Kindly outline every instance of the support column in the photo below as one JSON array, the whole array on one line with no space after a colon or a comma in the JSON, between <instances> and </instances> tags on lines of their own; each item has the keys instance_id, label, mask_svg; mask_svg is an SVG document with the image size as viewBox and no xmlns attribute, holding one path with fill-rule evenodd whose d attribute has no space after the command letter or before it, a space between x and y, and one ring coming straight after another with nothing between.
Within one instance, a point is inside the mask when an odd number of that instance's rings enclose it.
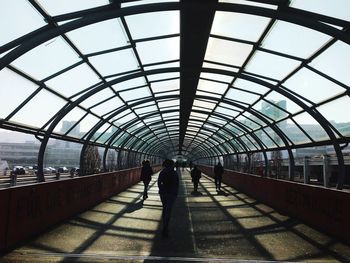
<instances>
[{"instance_id":1,"label":"support column","mask_svg":"<svg viewBox=\"0 0 350 263\"><path fill-rule=\"evenodd\" d=\"M294 162L292 162L289 158L288 161L289 159L288 163L289 161L288 170L288 177L289 181L293 181L294 179L294 166L293 168ZM283 167L283 159L281 162L281 167Z\"/></svg>"},{"instance_id":2,"label":"support column","mask_svg":"<svg viewBox=\"0 0 350 263\"><path fill-rule=\"evenodd\" d=\"M305 184L309 184L310 182L310 172L309 161L310 161L309 157L305 156L304 159L303 170L304 182Z\"/></svg>"},{"instance_id":3,"label":"support column","mask_svg":"<svg viewBox=\"0 0 350 263\"><path fill-rule=\"evenodd\" d=\"M16 172L12 171L11 170L10 177L10 186L16 186L17 184L17 176Z\"/></svg>"},{"instance_id":4,"label":"support column","mask_svg":"<svg viewBox=\"0 0 350 263\"><path fill-rule=\"evenodd\" d=\"M323 155L323 185L326 187L330 187L330 181L329 183L330 173L329 156L325 155Z\"/></svg>"}]
</instances>

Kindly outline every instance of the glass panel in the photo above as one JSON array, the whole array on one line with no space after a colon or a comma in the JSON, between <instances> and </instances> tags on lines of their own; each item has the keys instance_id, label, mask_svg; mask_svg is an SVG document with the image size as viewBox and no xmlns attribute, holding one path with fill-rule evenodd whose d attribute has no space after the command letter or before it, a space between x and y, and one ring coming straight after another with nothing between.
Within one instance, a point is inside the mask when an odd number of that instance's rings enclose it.
<instances>
[{"instance_id":1,"label":"glass panel","mask_svg":"<svg viewBox=\"0 0 350 263\"><path fill-rule=\"evenodd\" d=\"M151 83L151 87L154 93L167 91L174 90L179 90L179 79L175 79L177 80L169 80L165 81L153 82Z\"/></svg>"},{"instance_id":2,"label":"glass panel","mask_svg":"<svg viewBox=\"0 0 350 263\"><path fill-rule=\"evenodd\" d=\"M136 118L136 115L134 113L130 113L130 114L125 115L122 117L118 119L114 119L117 121L117 125L119 126L124 124ZM130 112L129 109L128 112Z\"/></svg>"},{"instance_id":3,"label":"glass panel","mask_svg":"<svg viewBox=\"0 0 350 263\"><path fill-rule=\"evenodd\" d=\"M29 3L28 1L6 1L8 2L3 2L0 11L0 25L1 23L0 32L1 37L0 40L0 46L1 46L13 40L34 30L46 25L43 18L40 15ZM24 19L20 19L18 18L26 18Z\"/></svg>"},{"instance_id":4,"label":"glass panel","mask_svg":"<svg viewBox=\"0 0 350 263\"><path fill-rule=\"evenodd\" d=\"M257 146L254 146L256 145L251 142L255 142L252 138L251 136L247 135L246 136L242 136L241 138L242 140L250 150L253 150L258 149Z\"/></svg>"},{"instance_id":5,"label":"glass panel","mask_svg":"<svg viewBox=\"0 0 350 263\"><path fill-rule=\"evenodd\" d=\"M269 94L269 95L265 97L266 100L273 104L276 104L285 109L290 113L295 113L302 110L303 109L291 100L286 97L275 91L274 91ZM277 90L278 92L278 89Z\"/></svg>"},{"instance_id":6,"label":"glass panel","mask_svg":"<svg viewBox=\"0 0 350 263\"><path fill-rule=\"evenodd\" d=\"M87 133L98 123L100 119L99 119L94 116L90 114L88 114L80 123L80 131L81 129L80 136L81 138ZM68 135L72 136L72 134L70 132Z\"/></svg>"},{"instance_id":7,"label":"glass panel","mask_svg":"<svg viewBox=\"0 0 350 263\"><path fill-rule=\"evenodd\" d=\"M179 104L179 100L169 100L167 101L162 101L158 102L159 107L161 108L165 107L178 106Z\"/></svg>"},{"instance_id":8,"label":"glass panel","mask_svg":"<svg viewBox=\"0 0 350 263\"><path fill-rule=\"evenodd\" d=\"M169 63L164 63L152 66L145 66L144 64L144 67L145 71L152 70L156 69L165 68L180 67L180 63L178 62L171 62Z\"/></svg>"},{"instance_id":9,"label":"glass panel","mask_svg":"<svg viewBox=\"0 0 350 263\"><path fill-rule=\"evenodd\" d=\"M219 82L223 82L228 84L232 82L233 78L232 76L221 74L210 73L202 72L200 76L200 78L219 81Z\"/></svg>"},{"instance_id":10,"label":"glass panel","mask_svg":"<svg viewBox=\"0 0 350 263\"><path fill-rule=\"evenodd\" d=\"M203 120L207 119L208 115L206 114L199 113L195 112L192 111L190 115L191 120L193 118L195 118Z\"/></svg>"},{"instance_id":11,"label":"glass panel","mask_svg":"<svg viewBox=\"0 0 350 263\"><path fill-rule=\"evenodd\" d=\"M150 91L148 87L142 87L144 88L140 88L127 91L120 92L120 96L126 101L129 101L144 98L151 96L151 95Z\"/></svg>"},{"instance_id":12,"label":"glass panel","mask_svg":"<svg viewBox=\"0 0 350 263\"><path fill-rule=\"evenodd\" d=\"M259 118L254 115L249 114L251 113L246 112L241 115L244 116L246 119L244 124L249 123L249 125L252 129L256 129L261 127L262 126L266 126L266 122L263 121Z\"/></svg>"},{"instance_id":13,"label":"glass panel","mask_svg":"<svg viewBox=\"0 0 350 263\"><path fill-rule=\"evenodd\" d=\"M255 149L260 149L260 147L258 143L256 141L251 135L247 134L246 136L250 141L251 142L249 147Z\"/></svg>"},{"instance_id":14,"label":"glass panel","mask_svg":"<svg viewBox=\"0 0 350 263\"><path fill-rule=\"evenodd\" d=\"M97 75L84 63L84 64L78 66L54 78L47 81L46 84L51 88L59 93L65 95L63 96L69 97L91 86L92 86L100 81Z\"/></svg>"},{"instance_id":15,"label":"glass panel","mask_svg":"<svg viewBox=\"0 0 350 263\"><path fill-rule=\"evenodd\" d=\"M240 141L236 139L232 139L231 142L236 147L238 151L245 151L245 150L242 146Z\"/></svg>"},{"instance_id":16,"label":"glass panel","mask_svg":"<svg viewBox=\"0 0 350 263\"><path fill-rule=\"evenodd\" d=\"M204 91L213 92L220 94L224 94L229 85L221 83L220 83L213 81L209 81L200 79L199 81L198 88L196 89Z\"/></svg>"},{"instance_id":17,"label":"glass panel","mask_svg":"<svg viewBox=\"0 0 350 263\"><path fill-rule=\"evenodd\" d=\"M82 10L97 7L97 6L108 5L110 1L106 0L88 0L90 1L82 0L73 0L75 1L65 0L56 1L48 0L37 0L38 3L42 6L43 6L46 11L48 11L51 16L53 16L68 13Z\"/></svg>"},{"instance_id":18,"label":"glass panel","mask_svg":"<svg viewBox=\"0 0 350 263\"><path fill-rule=\"evenodd\" d=\"M180 74L177 72L173 72L175 73L167 73L157 74L149 75L147 76L150 82L151 81L161 80L165 79L178 78L180 77Z\"/></svg>"},{"instance_id":19,"label":"glass panel","mask_svg":"<svg viewBox=\"0 0 350 263\"><path fill-rule=\"evenodd\" d=\"M274 130L269 127L267 127L263 129L265 133L269 134L269 135L280 147L285 146L284 143L280 137ZM262 138L264 139L264 134Z\"/></svg>"},{"instance_id":20,"label":"glass panel","mask_svg":"<svg viewBox=\"0 0 350 263\"><path fill-rule=\"evenodd\" d=\"M42 90L33 98L16 114L10 120L17 122L28 125L37 127L41 127L53 117L66 103L65 101L61 99L46 90Z\"/></svg>"},{"instance_id":21,"label":"glass panel","mask_svg":"<svg viewBox=\"0 0 350 263\"><path fill-rule=\"evenodd\" d=\"M93 95L86 99L82 102L79 104L86 108L89 108L106 99L112 97L116 95L109 89L107 88L98 92L93 94Z\"/></svg>"},{"instance_id":22,"label":"glass panel","mask_svg":"<svg viewBox=\"0 0 350 263\"><path fill-rule=\"evenodd\" d=\"M270 89L266 87L256 83L239 78L234 82L234 87L235 87L249 91L261 94L265 94L266 92L270 90Z\"/></svg>"},{"instance_id":23,"label":"glass panel","mask_svg":"<svg viewBox=\"0 0 350 263\"><path fill-rule=\"evenodd\" d=\"M225 130L220 130L218 133L222 135L226 140L231 138L233 136L230 134Z\"/></svg>"},{"instance_id":24,"label":"glass panel","mask_svg":"<svg viewBox=\"0 0 350 263\"><path fill-rule=\"evenodd\" d=\"M224 36L238 39L242 39L256 42L262 34L264 30L268 24L270 20L269 18L261 17L252 15L229 12L216 11L214 21L212 27L211 34L220 35Z\"/></svg>"},{"instance_id":25,"label":"glass panel","mask_svg":"<svg viewBox=\"0 0 350 263\"><path fill-rule=\"evenodd\" d=\"M231 41L223 40L211 37L210 36L208 43L207 49L205 57L205 60L217 62L237 66L241 66L245 61L252 49L251 45L244 44Z\"/></svg>"},{"instance_id":26,"label":"glass panel","mask_svg":"<svg viewBox=\"0 0 350 263\"><path fill-rule=\"evenodd\" d=\"M74 125L87 113L79 108L74 108L66 115L54 129L54 132L64 134L74 126ZM74 128L70 133L70 135L75 137L79 137L80 131L80 124L77 124Z\"/></svg>"},{"instance_id":27,"label":"glass panel","mask_svg":"<svg viewBox=\"0 0 350 263\"><path fill-rule=\"evenodd\" d=\"M213 99L215 98L219 99L223 96L220 94L208 94L208 92L198 91L197 89L196 96L196 97L203 96L207 96L205 97L209 96L213 98Z\"/></svg>"},{"instance_id":28,"label":"glass panel","mask_svg":"<svg viewBox=\"0 0 350 263\"><path fill-rule=\"evenodd\" d=\"M177 112L173 112L175 113L163 113L162 115L164 119L179 118L179 113Z\"/></svg>"},{"instance_id":29,"label":"glass panel","mask_svg":"<svg viewBox=\"0 0 350 263\"><path fill-rule=\"evenodd\" d=\"M131 88L143 86L147 85L144 77L137 77L139 78L135 78L125 81L124 81L112 86L116 91L120 91L125 90Z\"/></svg>"},{"instance_id":30,"label":"glass panel","mask_svg":"<svg viewBox=\"0 0 350 263\"><path fill-rule=\"evenodd\" d=\"M125 33L121 27L121 23L119 19L112 19L105 21L101 22L90 25L71 31L67 33L68 37L73 41L82 53L86 54L104 50L110 49L127 45L127 41Z\"/></svg>"},{"instance_id":31,"label":"glass panel","mask_svg":"<svg viewBox=\"0 0 350 263\"><path fill-rule=\"evenodd\" d=\"M236 119L246 126L253 130L261 127L262 126L266 125L266 124L256 117L251 115L245 114L240 116L238 117L240 118Z\"/></svg>"},{"instance_id":32,"label":"glass panel","mask_svg":"<svg viewBox=\"0 0 350 263\"><path fill-rule=\"evenodd\" d=\"M265 122L261 117L260 112L259 110L259 113L255 113L257 112L253 110L252 113L254 114L252 114L248 112L244 112L243 115L244 117L249 119L249 122L253 122L257 124L251 124L254 125L261 125L257 127L264 126L266 126L269 122L268 118Z\"/></svg>"},{"instance_id":33,"label":"glass panel","mask_svg":"<svg viewBox=\"0 0 350 263\"><path fill-rule=\"evenodd\" d=\"M222 125L226 124L227 122L227 120L222 118L211 116L208 118L208 122L216 123L217 124L221 126Z\"/></svg>"},{"instance_id":34,"label":"glass panel","mask_svg":"<svg viewBox=\"0 0 350 263\"><path fill-rule=\"evenodd\" d=\"M329 139L328 135L327 134L318 122L310 115L306 112L304 112L304 113L296 115L296 116L292 118L303 128L312 139L316 141L320 141Z\"/></svg>"},{"instance_id":35,"label":"glass panel","mask_svg":"<svg viewBox=\"0 0 350 263\"><path fill-rule=\"evenodd\" d=\"M169 38L157 40L141 42L137 43L136 47L141 60L142 64L146 64L174 60L179 59L179 52L180 37L172 37L174 38Z\"/></svg>"},{"instance_id":36,"label":"glass panel","mask_svg":"<svg viewBox=\"0 0 350 263\"><path fill-rule=\"evenodd\" d=\"M238 69L233 67L226 66L220 65L214 63L204 62L203 64L203 68L212 68L224 70L234 72L238 72Z\"/></svg>"},{"instance_id":37,"label":"glass panel","mask_svg":"<svg viewBox=\"0 0 350 263\"><path fill-rule=\"evenodd\" d=\"M136 113L140 115L141 114L146 114L150 113L154 111L157 111L158 109L155 105L151 105L153 106L150 106L142 108L134 109Z\"/></svg>"},{"instance_id":38,"label":"glass panel","mask_svg":"<svg viewBox=\"0 0 350 263\"><path fill-rule=\"evenodd\" d=\"M124 103L117 97L115 97L93 108L92 109L93 112L101 116L117 109L124 105Z\"/></svg>"},{"instance_id":39,"label":"glass panel","mask_svg":"<svg viewBox=\"0 0 350 263\"><path fill-rule=\"evenodd\" d=\"M332 101L317 108L318 111L329 121L330 121L333 126L344 136L350 136L350 117L348 113L349 111L350 100L349 96L344 96L336 100Z\"/></svg>"},{"instance_id":40,"label":"glass panel","mask_svg":"<svg viewBox=\"0 0 350 263\"><path fill-rule=\"evenodd\" d=\"M270 139L270 138L265 132L264 130L259 130L253 133L261 140L264 145L269 148L274 148L278 146Z\"/></svg>"},{"instance_id":41,"label":"glass panel","mask_svg":"<svg viewBox=\"0 0 350 263\"><path fill-rule=\"evenodd\" d=\"M165 11L161 12L156 12L127 16L125 17L133 39L137 39L158 36L170 34L175 34L180 32L179 26L179 11Z\"/></svg>"},{"instance_id":42,"label":"glass panel","mask_svg":"<svg viewBox=\"0 0 350 263\"><path fill-rule=\"evenodd\" d=\"M285 77L301 63L298 61L271 54L265 52L257 51L249 62L246 67L246 71L264 76L275 79L281 80Z\"/></svg>"},{"instance_id":43,"label":"glass panel","mask_svg":"<svg viewBox=\"0 0 350 263\"><path fill-rule=\"evenodd\" d=\"M225 98L234 100L246 103L251 104L256 101L260 97L257 95L253 94L239 90L231 88L230 88L225 97Z\"/></svg>"},{"instance_id":44,"label":"glass panel","mask_svg":"<svg viewBox=\"0 0 350 263\"><path fill-rule=\"evenodd\" d=\"M193 104L194 106L206 108L211 110L214 109L214 108L216 105L217 104L206 101L200 100L195 99Z\"/></svg>"},{"instance_id":45,"label":"glass panel","mask_svg":"<svg viewBox=\"0 0 350 263\"><path fill-rule=\"evenodd\" d=\"M247 5L257 6L267 8L273 9L277 9L277 7L273 5L265 4L261 3L257 3L249 0L219 0L219 2L228 3L240 4Z\"/></svg>"},{"instance_id":46,"label":"glass panel","mask_svg":"<svg viewBox=\"0 0 350 263\"><path fill-rule=\"evenodd\" d=\"M226 115L226 116L231 118L235 117L240 113L236 111L238 110L232 109L233 108L228 105L223 103L220 103L218 107L215 110L215 112L219 112L218 113ZM222 106L227 106L225 107L220 107Z\"/></svg>"},{"instance_id":47,"label":"glass panel","mask_svg":"<svg viewBox=\"0 0 350 263\"><path fill-rule=\"evenodd\" d=\"M285 133L288 138L295 144L309 143L311 141L299 128L292 120L287 120L289 121L284 121L277 123L277 126L281 129L283 133Z\"/></svg>"},{"instance_id":48,"label":"glass panel","mask_svg":"<svg viewBox=\"0 0 350 263\"><path fill-rule=\"evenodd\" d=\"M1 100L0 107L0 118L5 118L14 110L31 94L39 87L34 84L26 79L21 77L7 68L5 68L0 71L0 84L1 82L0 91L0 96Z\"/></svg>"},{"instance_id":49,"label":"glass panel","mask_svg":"<svg viewBox=\"0 0 350 263\"><path fill-rule=\"evenodd\" d=\"M330 38L329 36L314 30L304 27L290 23L282 21L277 21L263 42L262 47L268 49L302 58L308 58L326 43Z\"/></svg>"},{"instance_id":50,"label":"glass panel","mask_svg":"<svg viewBox=\"0 0 350 263\"><path fill-rule=\"evenodd\" d=\"M121 131L114 140L114 141L112 145L115 146L119 146L126 137L127 135L127 133Z\"/></svg>"},{"instance_id":51,"label":"glass panel","mask_svg":"<svg viewBox=\"0 0 350 263\"><path fill-rule=\"evenodd\" d=\"M91 57L89 59L94 66L99 70L102 75L110 75L138 69L137 61L131 49L124 50Z\"/></svg>"},{"instance_id":52,"label":"glass panel","mask_svg":"<svg viewBox=\"0 0 350 263\"><path fill-rule=\"evenodd\" d=\"M291 78L286 81L284 85L285 86L294 92L298 94L315 103L317 103L339 94L345 91L343 88L315 73L307 69L304 68L299 71Z\"/></svg>"},{"instance_id":53,"label":"glass panel","mask_svg":"<svg viewBox=\"0 0 350 263\"><path fill-rule=\"evenodd\" d=\"M324 52L315 59L314 59L310 65L323 72L327 74L333 78L349 86L350 86L350 82L349 73L348 69L350 68L350 46L340 41L338 41L330 47Z\"/></svg>"},{"instance_id":54,"label":"glass panel","mask_svg":"<svg viewBox=\"0 0 350 263\"><path fill-rule=\"evenodd\" d=\"M130 126L129 127L127 130L132 133L136 131L138 129L144 125L140 123L142 122L141 121L137 121L137 122L133 124Z\"/></svg>"},{"instance_id":55,"label":"glass panel","mask_svg":"<svg viewBox=\"0 0 350 263\"><path fill-rule=\"evenodd\" d=\"M100 127L97 132L93 135L92 140L96 140L98 138L97 142L103 143L111 137L113 133L112 134L112 129L110 127L111 125L107 123L106 123ZM102 137L101 135L102 133Z\"/></svg>"},{"instance_id":56,"label":"glass panel","mask_svg":"<svg viewBox=\"0 0 350 263\"><path fill-rule=\"evenodd\" d=\"M175 95L179 95L180 93L180 91L178 90L174 90L176 91L172 91L163 93L155 93L155 97L166 96Z\"/></svg>"},{"instance_id":57,"label":"glass panel","mask_svg":"<svg viewBox=\"0 0 350 263\"><path fill-rule=\"evenodd\" d=\"M297 8L302 9L313 12L335 17L349 21L349 18L350 2L347 0L334 0L330 1L326 0L310 0L306 1L302 0L293 0L291 4L291 6Z\"/></svg>"},{"instance_id":58,"label":"glass panel","mask_svg":"<svg viewBox=\"0 0 350 263\"><path fill-rule=\"evenodd\" d=\"M161 117L159 116L155 116L157 117L148 118L144 120L146 124L147 122L147 124L152 123L158 121L162 120L161 119Z\"/></svg>"},{"instance_id":59,"label":"glass panel","mask_svg":"<svg viewBox=\"0 0 350 263\"><path fill-rule=\"evenodd\" d=\"M230 123L225 126L225 127L229 129L229 130L235 134L239 135L243 133L242 129L237 126L233 126L237 124L231 123Z\"/></svg>"},{"instance_id":60,"label":"glass panel","mask_svg":"<svg viewBox=\"0 0 350 263\"><path fill-rule=\"evenodd\" d=\"M60 37L55 38L50 40L29 51L14 61L12 65L27 73L35 78L40 80L53 74L79 61L78 55L74 52L68 44Z\"/></svg>"},{"instance_id":61,"label":"glass panel","mask_svg":"<svg viewBox=\"0 0 350 263\"><path fill-rule=\"evenodd\" d=\"M288 114L284 111L279 108L285 109L287 108L287 104L285 100L280 100L282 101L264 101L260 102L253 107L253 108L259 112L275 121L283 118L287 116ZM274 106L277 105L278 107Z\"/></svg>"}]
</instances>

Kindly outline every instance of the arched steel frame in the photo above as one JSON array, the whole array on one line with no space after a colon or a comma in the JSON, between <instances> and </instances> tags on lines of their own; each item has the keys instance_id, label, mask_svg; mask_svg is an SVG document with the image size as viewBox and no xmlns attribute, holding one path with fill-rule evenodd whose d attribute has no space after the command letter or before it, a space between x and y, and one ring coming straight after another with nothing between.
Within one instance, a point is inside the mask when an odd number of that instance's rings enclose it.
<instances>
[{"instance_id":1,"label":"arched steel frame","mask_svg":"<svg viewBox=\"0 0 350 263\"><path fill-rule=\"evenodd\" d=\"M55 22L62 21L74 18L80 18L54 27L49 25L26 35L17 40L7 44L1 51L6 51L15 48L0 59L0 70L7 66L17 58L40 44L57 36L77 28L113 18L118 17L141 13L172 10L181 10L182 6L181 3L160 3L119 9L119 8L114 9L110 7L95 8L88 10L51 18ZM275 10L259 7L235 4L219 3L215 6L217 11L237 12L273 18L289 22L313 29L331 36L350 45L350 36L346 30L340 30L327 24L329 23L340 26L344 28L349 28L349 23L345 21L291 8L283 8ZM281 89L278 91L271 87L271 84L265 83L263 85L268 87L280 93L294 102L301 107L317 121L325 131L334 147L337 156L340 173L337 188L341 189L343 185L345 170L342 150L332 130L332 127L326 119L315 109L311 109L301 101L289 93ZM45 133L40 149L38 161L39 168L39 180L43 179L42 168L43 156L48 140L59 120L68 112L78 104L73 103L64 107L56 116L53 122ZM245 79L244 74L239 74L238 77ZM235 75L231 72L227 72L227 75ZM219 70L220 74L224 74L224 71ZM259 82L256 78L255 82ZM85 96L79 97L84 98Z\"/></svg>"},{"instance_id":2,"label":"arched steel frame","mask_svg":"<svg viewBox=\"0 0 350 263\"><path fill-rule=\"evenodd\" d=\"M116 115L120 113L120 110L110 115L107 119L96 126L89 134L91 134L87 138L86 142L83 147L81 157L81 163L83 163L83 159L84 153L86 148L89 143L89 140L102 125L110 119ZM134 119L133 122L137 122L141 119L145 119L159 113L155 112L146 115L138 119ZM106 147L106 151L110 146L111 142L113 142L114 138L118 136L120 132L116 132L109 140L110 141ZM235 124L245 131L249 133L249 130L242 124L236 121L233 121ZM252 134L253 137L262 149L265 148L259 138ZM232 121L228 118L216 113L212 115L223 119L228 122ZM265 170L268 167L267 162L267 157L265 151L266 150L262 150L265 160ZM244 142L239 139L240 143L244 148L246 152L249 152L248 148L245 146ZM220 152L215 153L215 155L229 154L229 152L226 148L226 153ZM215 151L220 142L214 140L218 143L212 145ZM127 143L128 139L127 139L120 145L121 149ZM206 111L195 110L193 112L204 113ZM271 128L274 129L277 128L271 125L266 121L266 124L271 126ZM210 124L219 128L219 126L214 123L210 123ZM216 100L208 97L203 97L204 98L210 100ZM281 135L279 136L283 136L283 134L277 130L275 131ZM132 126L132 122L128 122L128 126ZM226 132L232 133L230 130L224 129ZM161 113L174 112L172 111L165 111ZM139 101L138 104L143 104L143 101ZM234 103L237 106L242 107L241 105ZM132 134L135 136L138 134L136 132ZM171 96L168 98L175 97L177 96ZM202 129L207 130L206 128L202 127ZM104 159L105 159L106 154L105 152ZM285 139L284 142L288 143ZM258 118L262 118L259 115ZM249 164L250 162L250 156L249 158ZM224 140L226 138L221 138ZM147 100L146 104L149 101ZM203 96L198 97L201 98ZM266 172L265 174L267 174L267 170ZM228 103L229 104L232 102Z\"/></svg>"},{"instance_id":3,"label":"arched steel frame","mask_svg":"<svg viewBox=\"0 0 350 263\"><path fill-rule=\"evenodd\" d=\"M256 78L246 75L240 75L241 78L251 81L270 88L270 89L280 93L294 102L304 109L313 117L317 120L328 135L332 142L334 142L334 147L337 153L339 167L344 166L344 159L339 145L336 140L335 135L327 124L327 120L317 112L312 110L301 101L285 91L277 88L271 84ZM95 93L111 85L140 76L144 73L136 73L131 75L125 76L111 81L93 89L83 95L68 106L63 108L57 115L56 119L52 123L46 133L40 148L38 160L38 168L43 169L43 157L46 146L51 133L60 120L71 110L81 102ZM223 100L228 104L242 109L257 117L263 121L277 132L284 143L288 148L287 149L289 153L292 167L294 166L293 160L294 160L292 152L288 142L283 134L278 127L271 126L271 124L265 117L256 114L255 112L245 108L241 105L228 100ZM206 72L220 74L235 76L238 73L223 70L202 68L202 72ZM148 74L155 74L165 72L170 72L179 71L179 68L166 68L164 69L153 70L146 72ZM201 98L211 100L216 100L211 97L205 96L198 96ZM114 113L116 115L125 109L122 107ZM140 101L128 106L135 106L141 104ZM144 103L154 99L147 99L142 101ZM94 133L90 132L88 137L92 137ZM165 96L163 97L158 97L158 99L166 98L170 96ZM101 125L106 122L101 120L99 124ZM341 155L338 155L337 146L340 151ZM38 169L38 175L40 172Z\"/></svg>"}]
</instances>

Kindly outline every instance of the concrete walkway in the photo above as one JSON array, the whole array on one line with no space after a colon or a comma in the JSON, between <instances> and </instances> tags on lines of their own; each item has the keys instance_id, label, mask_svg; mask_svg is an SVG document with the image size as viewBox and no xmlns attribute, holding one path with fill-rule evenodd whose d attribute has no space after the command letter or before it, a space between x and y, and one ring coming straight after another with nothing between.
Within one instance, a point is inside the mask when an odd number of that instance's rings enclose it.
<instances>
[{"instance_id":1,"label":"concrete walkway","mask_svg":"<svg viewBox=\"0 0 350 263\"><path fill-rule=\"evenodd\" d=\"M217 193L212 179L206 176L202 177L199 189L200 195L192 195L193 188L189 172L181 170L180 192L173 211L173 216L170 223L170 236L166 239L161 238L160 221L162 209L156 182L157 175L153 176L147 201L142 202L142 193L143 187L141 183L81 214L55 227L0 258L0 262L189 262L244 262L248 261L331 262L350 262L350 247L295 220L290 218L230 187L224 185L223 192Z\"/></svg>"}]
</instances>

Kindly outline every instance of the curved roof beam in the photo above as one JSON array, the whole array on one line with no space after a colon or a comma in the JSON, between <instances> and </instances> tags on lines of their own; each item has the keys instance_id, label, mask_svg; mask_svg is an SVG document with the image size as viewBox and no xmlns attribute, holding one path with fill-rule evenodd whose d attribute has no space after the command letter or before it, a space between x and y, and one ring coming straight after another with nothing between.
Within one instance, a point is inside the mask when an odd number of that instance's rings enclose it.
<instances>
[{"instance_id":1,"label":"curved roof beam","mask_svg":"<svg viewBox=\"0 0 350 263\"><path fill-rule=\"evenodd\" d=\"M57 118L52 122L49 128L45 134L45 138L44 138L39 156L38 163L43 160L43 155L48 139L54 128L58 123L66 114L80 103L97 92L111 85L130 79L141 76L145 73L141 72L119 78L103 84L88 92L83 95L71 104L65 107L57 114ZM319 121L320 118L324 120L325 122L321 123L320 121L321 126L325 129L328 134L330 138L335 138L335 136L327 125L325 120L323 116L319 116L316 112L311 110L301 101L285 91L277 88L271 84L256 78L249 76L245 75L241 75L240 78L246 79L267 87L280 93L293 101L303 108L312 116ZM238 73L223 70L202 68L202 71L212 73L223 74L232 76L236 76ZM175 72L179 70L178 68L168 68L164 69L151 70L146 72L148 74L154 74L166 72ZM141 104L140 101L128 106L135 106ZM204 99L212 100L212 97L207 97L203 96ZM116 115L125 109L122 109L114 113ZM168 97L170 96L162 96L157 98L160 99ZM141 102L153 101L153 99L148 99ZM91 131L89 136L91 139L91 134L95 134ZM341 165L342 162L338 159L338 163ZM101 123L105 123L105 120L99 122ZM231 102L227 104L235 105ZM288 141L284 144L288 145ZM269 121L264 121L267 123ZM283 134L281 137L283 138Z\"/></svg>"},{"instance_id":2,"label":"curved roof beam","mask_svg":"<svg viewBox=\"0 0 350 263\"><path fill-rule=\"evenodd\" d=\"M88 12L82 13L84 17L77 19L52 28L46 26L27 36L20 37L20 41L17 41L15 46L10 46L0 49L4 52L15 48L0 59L0 70L8 65L20 56L37 46L55 37L81 27L118 17L126 16L136 14L161 11L181 10L181 3L159 3L157 4L150 4L117 9L112 5L106 8L93 8ZM343 27L349 27L349 22L309 12L288 7L281 9L274 10L260 7L246 5L223 3L217 3L215 6L217 11L221 11L236 12L278 19L296 24L313 29L336 38L350 45L350 36L346 31L340 30L327 24L332 24ZM204 7L197 5L198 10ZM56 16L56 21L60 20Z\"/></svg>"},{"instance_id":3,"label":"curved roof beam","mask_svg":"<svg viewBox=\"0 0 350 263\"><path fill-rule=\"evenodd\" d=\"M178 128L178 125L170 125L166 127L173 128ZM154 129L154 131L158 131L164 129L163 127L159 127L159 128ZM222 135L218 136L223 140L225 139ZM211 131L208 128L202 127L205 129L203 130ZM220 142L214 139L217 144L220 144ZM147 136L147 133L144 133L146 134L142 134L145 136ZM195 126L188 126L191 127L197 127ZM152 140L155 141L156 141L156 139ZM137 135L137 133L134 134ZM237 149L232 149L235 150Z\"/></svg>"}]
</instances>

